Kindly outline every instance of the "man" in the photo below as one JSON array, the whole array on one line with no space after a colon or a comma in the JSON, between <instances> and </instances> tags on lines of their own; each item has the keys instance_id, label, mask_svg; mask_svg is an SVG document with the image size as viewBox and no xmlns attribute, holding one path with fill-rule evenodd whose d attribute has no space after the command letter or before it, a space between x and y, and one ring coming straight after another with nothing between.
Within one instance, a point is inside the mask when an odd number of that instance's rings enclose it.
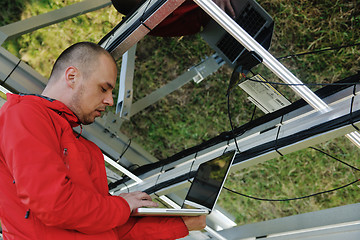
<instances>
[{"instance_id":1,"label":"man","mask_svg":"<svg viewBox=\"0 0 360 240\"><path fill-rule=\"evenodd\" d=\"M54 65L48 84L41 95L21 95L7 94L7 101L0 111L0 217L2 224L4 239L59 240L76 240L149 239L173 239L186 236L190 230L199 230L205 227L205 217L170 218L160 217L130 218L131 211L137 207L157 206L146 193L137 192L111 196L108 192L106 173L102 153L96 145L73 132L72 128L81 124L90 124L109 106L113 105L112 90L116 84L117 70L115 62L109 53L96 44L85 42L72 45L62 53Z\"/></svg>"}]
</instances>

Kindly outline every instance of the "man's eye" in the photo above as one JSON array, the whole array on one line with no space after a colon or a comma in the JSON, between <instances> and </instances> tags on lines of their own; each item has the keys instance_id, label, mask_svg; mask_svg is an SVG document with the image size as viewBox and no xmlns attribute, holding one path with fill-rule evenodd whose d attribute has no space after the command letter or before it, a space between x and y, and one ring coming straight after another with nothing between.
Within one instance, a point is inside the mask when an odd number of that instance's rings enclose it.
<instances>
[{"instance_id":1,"label":"man's eye","mask_svg":"<svg viewBox=\"0 0 360 240\"><path fill-rule=\"evenodd\" d=\"M105 88L101 87L101 91L105 93L107 90Z\"/></svg>"}]
</instances>

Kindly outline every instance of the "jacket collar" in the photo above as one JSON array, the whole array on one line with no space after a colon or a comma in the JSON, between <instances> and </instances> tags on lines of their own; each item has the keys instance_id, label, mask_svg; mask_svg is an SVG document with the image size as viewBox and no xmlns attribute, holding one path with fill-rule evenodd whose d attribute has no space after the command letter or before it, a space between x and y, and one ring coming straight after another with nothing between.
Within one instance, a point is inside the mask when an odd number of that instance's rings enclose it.
<instances>
[{"instance_id":1,"label":"jacket collar","mask_svg":"<svg viewBox=\"0 0 360 240\"><path fill-rule=\"evenodd\" d=\"M70 123L71 127L75 127L81 125L81 124L78 118L65 104L60 101L36 94L24 94L22 93L18 95L8 93L7 96L7 100L11 102L14 101L18 102L24 100L28 100L32 101L37 102L52 110L56 112L63 117Z\"/></svg>"}]
</instances>

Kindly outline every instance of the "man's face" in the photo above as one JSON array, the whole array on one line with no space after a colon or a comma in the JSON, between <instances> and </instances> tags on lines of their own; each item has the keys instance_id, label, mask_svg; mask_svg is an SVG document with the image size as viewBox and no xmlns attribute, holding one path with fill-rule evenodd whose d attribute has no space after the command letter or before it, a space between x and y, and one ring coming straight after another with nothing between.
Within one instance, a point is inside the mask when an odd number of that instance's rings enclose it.
<instances>
[{"instance_id":1,"label":"man's face","mask_svg":"<svg viewBox=\"0 0 360 240\"><path fill-rule=\"evenodd\" d=\"M84 75L82 72L80 76L79 82L74 89L74 93L72 99L72 111L76 114L82 124L89 124L94 122L96 117L101 116L101 112L105 111L105 107L113 105L112 91L115 86L116 81L117 77L117 70L116 66L113 61L109 56L104 55L100 55L97 64L95 64L95 69L90 69L90 73Z\"/></svg>"}]
</instances>

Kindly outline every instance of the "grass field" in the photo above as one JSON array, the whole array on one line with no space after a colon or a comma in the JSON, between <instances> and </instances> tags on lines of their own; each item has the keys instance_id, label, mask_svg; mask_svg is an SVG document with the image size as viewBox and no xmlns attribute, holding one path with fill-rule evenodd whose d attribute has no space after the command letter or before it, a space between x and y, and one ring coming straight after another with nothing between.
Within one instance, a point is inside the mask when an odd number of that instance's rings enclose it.
<instances>
[{"instance_id":1,"label":"grass field","mask_svg":"<svg viewBox=\"0 0 360 240\"><path fill-rule=\"evenodd\" d=\"M198 144L230 129L227 113L225 94L231 71L225 66L199 84L192 82L136 115L122 126L122 131L159 159L164 159L180 151ZM312 1L258 0L262 7L275 19L275 30L270 51L276 57L300 53L337 46L359 43L360 33L360 2L356 0L349 1L343 0L334 1L326 0ZM276 199L298 197L338 187L359 178L359 173L312 149L304 149L232 174L225 185L242 193L258 197ZM121 17L111 6L107 8L83 15L7 41L2 46L26 62L44 76L48 78L53 62L61 51L71 44L80 41L98 41L120 21ZM134 102L166 83L214 52L197 35L180 38L159 38L147 36L139 42L137 49L136 68L134 82ZM221 206L234 215L238 224L244 224L358 202L360 194L358 186L354 185L345 189L302 200L279 202L258 201L235 195L224 190L219 201ZM359 47L355 46L282 60L283 64L305 83L330 83L354 74L360 70L359 63L360 58ZM0 4L0 26L77 2L72 0L36 0L19 1L3 0ZM359 157L359 150L344 137L322 143L317 147L355 166L360 166ZM230 104L234 125L239 126L250 120L253 106L239 87L232 94ZM254 67L253 71L261 74L270 81L280 81L262 65ZM289 87L277 87L291 102L299 99ZM262 116L261 110L256 110L255 118ZM314 91L320 87L309 87Z\"/></svg>"}]
</instances>

